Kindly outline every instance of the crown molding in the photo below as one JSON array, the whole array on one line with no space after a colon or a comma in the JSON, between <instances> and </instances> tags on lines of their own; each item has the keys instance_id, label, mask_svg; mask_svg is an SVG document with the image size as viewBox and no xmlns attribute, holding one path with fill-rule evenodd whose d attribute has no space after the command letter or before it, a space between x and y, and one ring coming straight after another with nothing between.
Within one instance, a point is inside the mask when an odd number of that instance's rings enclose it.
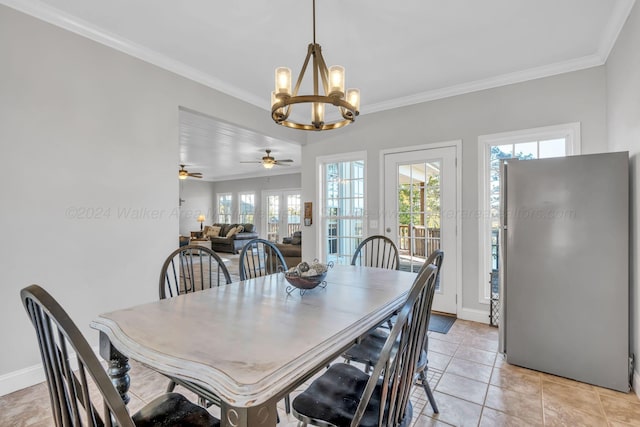
<instances>
[{"instance_id":1,"label":"crown molding","mask_svg":"<svg viewBox=\"0 0 640 427\"><path fill-rule=\"evenodd\" d=\"M155 51L147 48L127 39L100 28L76 17L67 14L41 1L9 0L0 0L0 3L31 16L89 39L181 76L263 109L267 110L264 99L239 88L228 84L198 69L191 67Z\"/></svg>"},{"instance_id":2,"label":"crown molding","mask_svg":"<svg viewBox=\"0 0 640 427\"><path fill-rule=\"evenodd\" d=\"M604 62L600 55L596 54L571 60L511 73L489 78L433 90L370 105L362 113L366 114L388 110L455 96L508 85L551 76L603 65Z\"/></svg>"},{"instance_id":3,"label":"crown molding","mask_svg":"<svg viewBox=\"0 0 640 427\"><path fill-rule=\"evenodd\" d=\"M621 0L614 8L612 16L604 30L602 36L598 51L598 52L604 64L607 60L609 55L613 49L618 38L635 4L636 0Z\"/></svg>"},{"instance_id":4,"label":"crown molding","mask_svg":"<svg viewBox=\"0 0 640 427\"><path fill-rule=\"evenodd\" d=\"M2 4L127 54L260 108L269 111L268 107L263 99L235 86L226 83L206 73L121 37L99 28L50 6L41 1L11 0L0 0ZM579 58L489 78L419 93L373 104L362 106L361 114L368 114L488 89L603 65L606 61L625 22L635 4L635 0L622 0L614 9L612 16L603 32L600 44L596 53Z\"/></svg>"}]
</instances>

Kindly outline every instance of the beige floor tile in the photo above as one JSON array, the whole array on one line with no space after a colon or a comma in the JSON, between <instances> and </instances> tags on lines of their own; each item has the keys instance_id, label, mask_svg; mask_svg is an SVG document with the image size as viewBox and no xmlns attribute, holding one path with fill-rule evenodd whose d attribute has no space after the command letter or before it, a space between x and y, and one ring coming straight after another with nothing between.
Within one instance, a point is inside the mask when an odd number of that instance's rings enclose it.
<instances>
[{"instance_id":1,"label":"beige floor tile","mask_svg":"<svg viewBox=\"0 0 640 427\"><path fill-rule=\"evenodd\" d=\"M486 394L487 383L482 382L456 375L447 373L444 373L436 388L437 391L444 393L478 404L483 405Z\"/></svg>"},{"instance_id":2,"label":"beige floor tile","mask_svg":"<svg viewBox=\"0 0 640 427\"><path fill-rule=\"evenodd\" d=\"M568 386L575 387L586 390L595 390L594 386L586 383L582 383L574 380L546 373L540 373L542 381L549 381L554 382Z\"/></svg>"},{"instance_id":3,"label":"beige floor tile","mask_svg":"<svg viewBox=\"0 0 640 427\"><path fill-rule=\"evenodd\" d=\"M436 391L434 397L438 406L439 413L435 414L430 406L426 406L422 414L423 417L427 416L450 425L459 426L477 426L480 417L482 406L453 396L441 393ZM418 425L436 425L434 424L415 424Z\"/></svg>"},{"instance_id":4,"label":"beige floor tile","mask_svg":"<svg viewBox=\"0 0 640 427\"><path fill-rule=\"evenodd\" d=\"M544 418L545 426L556 426L569 427L573 426L588 427L604 427L608 426L606 419L602 416L598 416L591 414L582 412L572 407L567 406L563 407L551 407L543 403Z\"/></svg>"},{"instance_id":5,"label":"beige floor tile","mask_svg":"<svg viewBox=\"0 0 640 427\"><path fill-rule=\"evenodd\" d=\"M504 388L493 386L489 386L485 402L485 406L502 412L509 415L520 418L537 425L543 423L542 399L540 394L524 394Z\"/></svg>"},{"instance_id":6,"label":"beige floor tile","mask_svg":"<svg viewBox=\"0 0 640 427\"><path fill-rule=\"evenodd\" d=\"M531 371L524 370L520 371L497 368L493 371L490 383L493 385L526 394L539 394L541 391L541 381L538 373Z\"/></svg>"},{"instance_id":7,"label":"beige floor tile","mask_svg":"<svg viewBox=\"0 0 640 427\"><path fill-rule=\"evenodd\" d=\"M632 424L609 420L608 419L609 425L609 427L637 427L639 423L635 422Z\"/></svg>"},{"instance_id":8,"label":"beige floor tile","mask_svg":"<svg viewBox=\"0 0 640 427\"><path fill-rule=\"evenodd\" d=\"M430 348L428 352L428 359L429 369L435 369L440 371L444 371L450 362L453 356L439 353Z\"/></svg>"},{"instance_id":9,"label":"beige floor tile","mask_svg":"<svg viewBox=\"0 0 640 427\"><path fill-rule=\"evenodd\" d=\"M496 367L501 368L502 366L507 364L506 359L506 358L503 354L497 353L494 365Z\"/></svg>"},{"instance_id":10,"label":"beige floor tile","mask_svg":"<svg viewBox=\"0 0 640 427\"><path fill-rule=\"evenodd\" d=\"M433 339L437 339L443 341L445 341L457 344L461 343L467 336L466 334L459 332L454 332L450 330L447 334L442 334L434 332L430 332L430 337L433 337Z\"/></svg>"},{"instance_id":11,"label":"beige floor tile","mask_svg":"<svg viewBox=\"0 0 640 427\"><path fill-rule=\"evenodd\" d=\"M449 364L445 372L469 378L486 383L488 383L491 377L493 367L475 362L456 358L455 355Z\"/></svg>"},{"instance_id":12,"label":"beige floor tile","mask_svg":"<svg viewBox=\"0 0 640 427\"><path fill-rule=\"evenodd\" d=\"M605 414L609 420L613 420L634 425L640 425L640 402L632 402L625 398L620 399L612 397L600 395L600 397Z\"/></svg>"},{"instance_id":13,"label":"beige floor tile","mask_svg":"<svg viewBox=\"0 0 640 427\"><path fill-rule=\"evenodd\" d=\"M0 398L0 426L51 426L53 422L48 389L45 383L40 384L20 390Z\"/></svg>"},{"instance_id":14,"label":"beige floor tile","mask_svg":"<svg viewBox=\"0 0 640 427\"><path fill-rule=\"evenodd\" d=\"M595 391L544 380L542 383L542 397L545 408L552 408L558 410L564 407L570 407L579 411L597 416L604 416L604 412L598 395Z\"/></svg>"},{"instance_id":15,"label":"beige floor tile","mask_svg":"<svg viewBox=\"0 0 640 427\"><path fill-rule=\"evenodd\" d=\"M494 352L498 352L498 340L497 336L494 338L487 338L479 336L470 335L463 341L461 345L476 348L487 351Z\"/></svg>"},{"instance_id":16,"label":"beige floor tile","mask_svg":"<svg viewBox=\"0 0 640 427\"><path fill-rule=\"evenodd\" d=\"M523 419L491 408L484 407L479 425L481 427L518 427L543 426L542 422L533 422L527 419Z\"/></svg>"},{"instance_id":17,"label":"beige floor tile","mask_svg":"<svg viewBox=\"0 0 640 427\"><path fill-rule=\"evenodd\" d=\"M496 353L471 347L469 347L462 345L458 347L458 348L454 356L456 358L463 359L479 363L490 366L494 365L496 358Z\"/></svg>"},{"instance_id":18,"label":"beige floor tile","mask_svg":"<svg viewBox=\"0 0 640 427\"><path fill-rule=\"evenodd\" d=\"M451 356L453 356L458 348L458 344L440 340L433 338L429 338L429 351L432 351Z\"/></svg>"},{"instance_id":19,"label":"beige floor tile","mask_svg":"<svg viewBox=\"0 0 640 427\"><path fill-rule=\"evenodd\" d=\"M449 424L433 418L429 417L425 415L421 415L417 417L414 414L414 419L411 424L411 427L445 427L454 426L453 424Z\"/></svg>"},{"instance_id":20,"label":"beige floor tile","mask_svg":"<svg viewBox=\"0 0 640 427\"><path fill-rule=\"evenodd\" d=\"M605 396L614 398L619 399L623 399L629 402L634 403L640 403L640 399L633 390L625 393L614 390L604 388L595 386L593 387L600 396Z\"/></svg>"}]
</instances>

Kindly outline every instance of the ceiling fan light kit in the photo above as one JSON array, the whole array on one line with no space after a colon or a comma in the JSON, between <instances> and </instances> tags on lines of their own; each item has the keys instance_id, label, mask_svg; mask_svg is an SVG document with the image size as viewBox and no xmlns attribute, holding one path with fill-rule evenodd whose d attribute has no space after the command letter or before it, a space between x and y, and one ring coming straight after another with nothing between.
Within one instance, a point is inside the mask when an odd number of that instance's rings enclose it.
<instances>
[{"instance_id":1,"label":"ceiling fan light kit","mask_svg":"<svg viewBox=\"0 0 640 427\"><path fill-rule=\"evenodd\" d=\"M201 179L202 177L202 173L197 172L193 173L188 172L185 168L185 165L181 164L178 177L180 180L184 180L190 177Z\"/></svg>"},{"instance_id":2,"label":"ceiling fan light kit","mask_svg":"<svg viewBox=\"0 0 640 427\"><path fill-rule=\"evenodd\" d=\"M266 169L271 169L275 166L290 166L286 164L294 161L291 159L283 159L277 160L270 155L271 151L270 149L266 149L266 156L263 156L261 160L257 161L242 161L239 163L260 163Z\"/></svg>"},{"instance_id":3,"label":"ceiling fan light kit","mask_svg":"<svg viewBox=\"0 0 640 427\"><path fill-rule=\"evenodd\" d=\"M360 93L358 89L349 89L345 91L345 68L338 65L327 67L322 55L321 46L316 43L315 16L315 0L313 0L313 43L308 45L308 51L294 89L292 90L291 70L286 67L280 67L275 70L275 90L271 96L271 112L273 120L278 124L295 129L316 131L336 129L352 123L359 114L360 100ZM311 103L311 124L299 123L289 119L293 104ZM297 95L311 57L313 57L313 95ZM330 122L325 122L325 108L326 104L335 106L338 110L341 118ZM319 95L319 85L320 81L325 95Z\"/></svg>"}]
</instances>

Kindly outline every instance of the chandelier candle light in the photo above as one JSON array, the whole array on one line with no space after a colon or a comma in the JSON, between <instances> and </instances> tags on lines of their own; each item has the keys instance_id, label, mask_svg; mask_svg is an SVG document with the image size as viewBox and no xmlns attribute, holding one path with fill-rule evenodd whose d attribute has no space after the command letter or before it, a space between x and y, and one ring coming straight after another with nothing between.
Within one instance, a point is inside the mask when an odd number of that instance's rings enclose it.
<instances>
[{"instance_id":1,"label":"chandelier candle light","mask_svg":"<svg viewBox=\"0 0 640 427\"><path fill-rule=\"evenodd\" d=\"M272 114L273 120L278 124L296 129L317 131L335 129L351 124L359 113L360 93L358 89L348 89L345 94L345 68L337 65L328 68L323 58L320 45L316 43L315 18L315 0L313 0L313 43L308 45L308 50L305 60L293 91L291 90L292 82L290 69L286 67L280 67L275 70L275 91L271 94ZM303 103L311 103L311 124L299 123L289 119L293 104L300 104ZM313 95L297 95L311 57L313 57ZM341 119L327 123L324 116L326 103L334 106L340 111ZM320 78L325 95L319 95L319 78Z\"/></svg>"}]
</instances>

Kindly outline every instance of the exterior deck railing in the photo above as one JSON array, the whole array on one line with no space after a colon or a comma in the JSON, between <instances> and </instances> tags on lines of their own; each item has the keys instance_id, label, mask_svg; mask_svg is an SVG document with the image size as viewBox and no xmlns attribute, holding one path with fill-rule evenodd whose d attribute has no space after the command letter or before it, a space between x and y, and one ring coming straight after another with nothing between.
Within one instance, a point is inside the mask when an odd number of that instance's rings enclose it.
<instances>
[{"instance_id":1,"label":"exterior deck railing","mask_svg":"<svg viewBox=\"0 0 640 427\"><path fill-rule=\"evenodd\" d=\"M399 225L399 251L410 254L410 255L425 258L435 250L441 248L440 235L440 228L429 228L419 225L409 226L411 225Z\"/></svg>"}]
</instances>

